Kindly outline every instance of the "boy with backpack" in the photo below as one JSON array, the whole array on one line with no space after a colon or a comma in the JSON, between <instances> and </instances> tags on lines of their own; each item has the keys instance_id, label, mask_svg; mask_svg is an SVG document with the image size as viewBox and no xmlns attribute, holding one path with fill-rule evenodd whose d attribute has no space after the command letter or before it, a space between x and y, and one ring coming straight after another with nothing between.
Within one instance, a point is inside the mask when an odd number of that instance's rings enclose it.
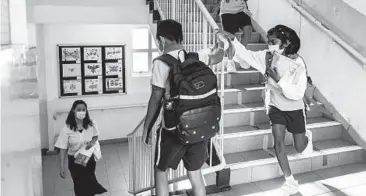
<instances>
[{"instance_id":1,"label":"boy with backpack","mask_svg":"<svg viewBox=\"0 0 366 196\"><path fill-rule=\"evenodd\" d=\"M195 196L202 196L206 195L205 187L201 171L201 168L207 159L207 148L208 142L219 130L219 123L221 115L221 107L217 89L217 79L215 75L207 65L213 65L222 61L224 54L223 43L218 43L210 54L204 53L187 53L183 48L182 42L183 38L182 25L174 20L164 20L158 23L156 39L159 41L159 50L164 53L153 61L153 65L151 82L152 88L151 96L149 102L144 128L143 137L145 144L150 144L152 136L151 129L160 113L161 106L163 109L163 115L162 128L157 131L157 138L155 158L155 179L156 195L163 196L169 196L168 182L166 172L168 168L176 169L181 160L183 160Z\"/></svg>"}]
</instances>

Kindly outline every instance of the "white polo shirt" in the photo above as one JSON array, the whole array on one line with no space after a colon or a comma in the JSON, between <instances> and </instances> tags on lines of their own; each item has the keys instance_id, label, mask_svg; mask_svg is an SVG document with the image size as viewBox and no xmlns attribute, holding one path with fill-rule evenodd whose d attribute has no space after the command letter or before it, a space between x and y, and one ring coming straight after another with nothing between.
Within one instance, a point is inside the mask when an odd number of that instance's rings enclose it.
<instances>
[{"instance_id":1,"label":"white polo shirt","mask_svg":"<svg viewBox=\"0 0 366 196\"><path fill-rule=\"evenodd\" d=\"M81 133L78 131L71 130L67 125L62 129L55 145L55 147L62 149L68 149L68 154L73 156L83 145L92 140L93 137L99 135L99 132L96 124L94 120L93 122L93 126L89 126L88 129L84 129Z\"/></svg>"},{"instance_id":2,"label":"white polo shirt","mask_svg":"<svg viewBox=\"0 0 366 196\"><path fill-rule=\"evenodd\" d=\"M244 12L246 13L248 12L248 8L247 4L245 0L228 0L228 3L227 0L221 0L220 9L220 14L236 14L240 12Z\"/></svg>"}]
</instances>

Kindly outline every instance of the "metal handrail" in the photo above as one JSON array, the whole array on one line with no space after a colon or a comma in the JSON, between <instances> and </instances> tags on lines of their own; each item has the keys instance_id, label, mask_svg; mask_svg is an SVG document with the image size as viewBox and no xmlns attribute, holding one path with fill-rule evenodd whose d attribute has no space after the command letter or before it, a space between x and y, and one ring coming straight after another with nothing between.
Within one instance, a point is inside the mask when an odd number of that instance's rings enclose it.
<instances>
[{"instance_id":1,"label":"metal handrail","mask_svg":"<svg viewBox=\"0 0 366 196\"><path fill-rule=\"evenodd\" d=\"M199 0L192 1L190 0L155 0L154 8L159 12L162 19L174 19L180 22L190 21L190 23L185 24L183 29L186 41L185 48L189 51L198 51L216 43L216 37L212 36L219 28L208 11L203 3ZM155 151L156 138L154 135L151 147L144 145L142 141L144 117L140 122L133 132L128 135L130 156L130 183L129 192L133 194L138 194L150 190L153 195L154 181L153 173L154 169L154 163L153 159ZM214 146L219 157L220 164L212 167L212 158L210 161L210 167L202 170L203 175L215 172L224 169L226 165L226 162L223 155L223 137L224 129L223 117L224 113L222 111L222 116L220 124L220 131L218 135L211 139L211 154L213 151L212 149ZM172 189L174 189L174 184L170 184L187 179L187 174L182 163L181 163L176 170L168 170L168 180ZM224 71L216 73L220 80L220 89L224 89ZM151 132L155 134L157 129L160 128L160 115ZM224 109L224 90L219 91L222 104L222 109ZM217 38L225 42L227 40L222 36ZM222 71L224 66L221 62L221 69ZM156 27L151 26L152 32ZM213 69L218 68L216 64ZM218 76L221 73L221 77Z\"/></svg>"},{"instance_id":2,"label":"metal handrail","mask_svg":"<svg viewBox=\"0 0 366 196\"><path fill-rule=\"evenodd\" d=\"M93 107L88 108L88 111L105 110L120 109L137 108L143 107L147 107L147 104L137 104L133 105L123 105L111 106ZM53 116L54 120L56 120L58 115L62 113L67 113L70 111L67 109L62 109L60 110L56 110L53 112Z\"/></svg>"},{"instance_id":3,"label":"metal handrail","mask_svg":"<svg viewBox=\"0 0 366 196\"><path fill-rule=\"evenodd\" d=\"M343 48L350 54L360 62L362 63L363 70L364 69L366 69L366 57L364 56L345 41L326 27L322 23L303 8L301 7L299 3L295 2L295 0L287 0L291 5L294 8L303 16L309 20L311 22L317 26L322 30L329 36L338 44Z\"/></svg>"}]
</instances>

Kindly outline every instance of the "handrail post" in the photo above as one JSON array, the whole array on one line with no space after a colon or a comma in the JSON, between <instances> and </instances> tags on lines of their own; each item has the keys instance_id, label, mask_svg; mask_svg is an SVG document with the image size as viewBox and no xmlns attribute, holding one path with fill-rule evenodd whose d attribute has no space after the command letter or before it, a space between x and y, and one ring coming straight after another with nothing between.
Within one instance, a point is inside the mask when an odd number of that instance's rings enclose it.
<instances>
[{"instance_id":1,"label":"handrail post","mask_svg":"<svg viewBox=\"0 0 366 196\"><path fill-rule=\"evenodd\" d=\"M207 48L208 46L208 23L206 19L204 17L203 19L203 32L202 37L203 35L202 39L203 43L203 48Z\"/></svg>"},{"instance_id":2,"label":"handrail post","mask_svg":"<svg viewBox=\"0 0 366 196\"><path fill-rule=\"evenodd\" d=\"M171 0L171 10L170 8L171 12L171 19L176 20L176 0Z\"/></svg>"}]
</instances>

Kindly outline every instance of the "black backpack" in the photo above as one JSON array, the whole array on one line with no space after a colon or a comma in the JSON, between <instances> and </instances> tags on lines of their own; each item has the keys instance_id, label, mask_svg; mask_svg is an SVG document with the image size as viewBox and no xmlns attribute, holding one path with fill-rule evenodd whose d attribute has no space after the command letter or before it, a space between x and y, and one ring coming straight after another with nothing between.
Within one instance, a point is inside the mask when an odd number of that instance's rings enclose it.
<instances>
[{"instance_id":1,"label":"black backpack","mask_svg":"<svg viewBox=\"0 0 366 196\"><path fill-rule=\"evenodd\" d=\"M221 105L218 93L217 77L207 65L200 61L197 53L188 53L182 49L185 55L185 61L181 62L169 54L165 54L155 59L166 63L170 68L169 78L170 88L170 100L164 100L164 120L166 128L175 128L177 137L181 144L187 145L201 142L215 136L219 129L219 124L221 117Z\"/></svg>"}]
</instances>

